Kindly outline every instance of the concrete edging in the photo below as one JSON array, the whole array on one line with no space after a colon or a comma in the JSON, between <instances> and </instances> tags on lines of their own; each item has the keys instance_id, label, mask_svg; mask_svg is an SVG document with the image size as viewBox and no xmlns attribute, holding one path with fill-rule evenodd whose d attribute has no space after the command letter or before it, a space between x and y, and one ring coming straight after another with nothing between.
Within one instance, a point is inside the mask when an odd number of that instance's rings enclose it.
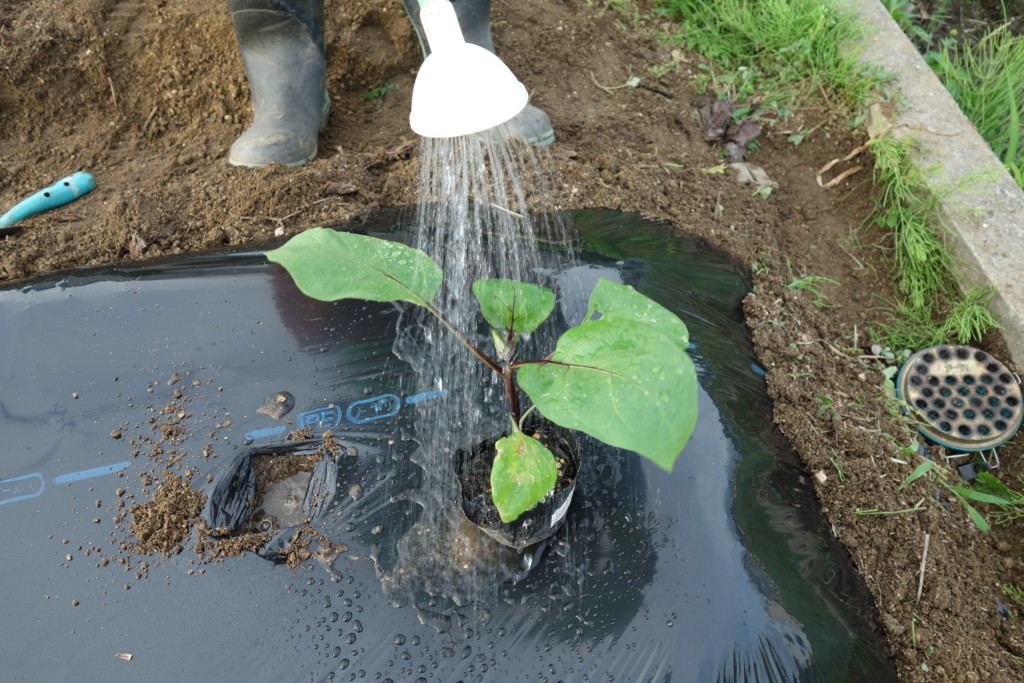
<instances>
[{"instance_id":1,"label":"concrete edging","mask_svg":"<svg viewBox=\"0 0 1024 683\"><path fill-rule=\"evenodd\" d=\"M881 66L895 75L894 85L905 99L895 103L899 111L891 121L896 135L913 135L918 154L916 161L942 187L957 187L963 178L984 173L984 183L967 183L966 189L958 189L942 200L939 209L941 219L951 231L951 250L961 262L958 274L968 286L989 285L997 290L989 307L1000 325L1013 361L1019 368L1024 365L1024 274L1020 271L1024 258L1024 194L901 30L878 0L839 0L840 7L867 25L866 38L857 47L861 61Z\"/></svg>"}]
</instances>

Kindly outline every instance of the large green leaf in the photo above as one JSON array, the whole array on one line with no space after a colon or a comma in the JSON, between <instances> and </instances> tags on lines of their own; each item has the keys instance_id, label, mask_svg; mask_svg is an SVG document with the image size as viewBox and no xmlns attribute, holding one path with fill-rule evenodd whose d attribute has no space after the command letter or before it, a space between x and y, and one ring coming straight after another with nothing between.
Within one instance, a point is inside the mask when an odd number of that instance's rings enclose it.
<instances>
[{"instance_id":1,"label":"large green leaf","mask_svg":"<svg viewBox=\"0 0 1024 683\"><path fill-rule=\"evenodd\" d=\"M503 522L511 522L543 500L554 487L557 480L557 467L551 452L540 441L518 431L496 442L497 455L492 467L491 478L492 496Z\"/></svg>"},{"instance_id":2,"label":"large green leaf","mask_svg":"<svg viewBox=\"0 0 1024 683\"><path fill-rule=\"evenodd\" d=\"M313 228L297 235L277 249L267 252L267 259L285 267L301 291L312 298L327 301L350 298L378 301L406 301L421 305L432 301L442 280L442 269L428 256L420 251L401 244L372 237L320 228Z\"/></svg>"},{"instance_id":3,"label":"large green leaf","mask_svg":"<svg viewBox=\"0 0 1024 683\"><path fill-rule=\"evenodd\" d=\"M630 286L614 282L601 277L590 296L587 319L591 318L598 311L602 319L611 320L629 320L651 324L657 327L668 337L677 342L683 351L687 351L689 342L688 331L684 323L673 313L656 302L640 293Z\"/></svg>"},{"instance_id":4,"label":"large green leaf","mask_svg":"<svg viewBox=\"0 0 1024 683\"><path fill-rule=\"evenodd\" d=\"M674 315L653 302L648 305L635 299L642 296L630 288L608 282L614 286L600 285L591 299L591 309L603 315L597 321L589 317L579 326L566 331L559 340L555 351L547 361L520 365L517 380L545 417L567 428L580 430L610 445L635 451L669 471L694 430L697 412L695 368L686 351L687 337L685 326Z\"/></svg>"},{"instance_id":5,"label":"large green leaf","mask_svg":"<svg viewBox=\"0 0 1024 683\"><path fill-rule=\"evenodd\" d=\"M518 334L527 334L536 329L552 312L555 302L554 293L547 288L526 282L504 279L489 279L475 281L472 288L485 318L491 326L500 330L509 330Z\"/></svg>"}]
</instances>

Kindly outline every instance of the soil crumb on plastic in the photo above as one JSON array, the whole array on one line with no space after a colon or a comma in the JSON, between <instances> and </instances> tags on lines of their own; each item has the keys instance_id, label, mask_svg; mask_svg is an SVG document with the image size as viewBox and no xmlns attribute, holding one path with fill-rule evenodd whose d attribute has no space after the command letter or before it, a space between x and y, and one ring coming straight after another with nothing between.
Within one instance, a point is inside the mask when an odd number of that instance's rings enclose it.
<instances>
[{"instance_id":1,"label":"soil crumb on plastic","mask_svg":"<svg viewBox=\"0 0 1024 683\"><path fill-rule=\"evenodd\" d=\"M130 528L136 540L132 549L145 554L160 553L167 556L181 552L181 543L187 538L205 503L205 496L191 487L188 481L175 473L165 470L154 495L150 501L132 506L129 511L132 517Z\"/></svg>"},{"instance_id":2,"label":"soil crumb on plastic","mask_svg":"<svg viewBox=\"0 0 1024 683\"><path fill-rule=\"evenodd\" d=\"M227 527L212 529L200 521L198 538L194 549L198 556L205 561L222 561L227 558L244 554L246 551L255 552L270 540L271 535L266 533L254 533L239 535L232 535L235 531Z\"/></svg>"},{"instance_id":3,"label":"soil crumb on plastic","mask_svg":"<svg viewBox=\"0 0 1024 683\"><path fill-rule=\"evenodd\" d=\"M292 536L287 547L281 551L285 558L286 566L291 569L295 569L308 559L313 558L328 564L332 563L337 556L349 549L345 544L334 544L326 534L310 526L305 526L297 529ZM314 541L319 541L318 545L312 552L309 546Z\"/></svg>"}]
</instances>

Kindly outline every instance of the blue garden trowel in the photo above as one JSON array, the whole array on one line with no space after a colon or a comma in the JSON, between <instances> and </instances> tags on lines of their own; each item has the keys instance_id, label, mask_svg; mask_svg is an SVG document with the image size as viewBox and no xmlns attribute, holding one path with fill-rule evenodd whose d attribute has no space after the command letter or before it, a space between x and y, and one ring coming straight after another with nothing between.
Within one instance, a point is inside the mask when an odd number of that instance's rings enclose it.
<instances>
[{"instance_id":1,"label":"blue garden trowel","mask_svg":"<svg viewBox=\"0 0 1024 683\"><path fill-rule=\"evenodd\" d=\"M79 171L36 193L20 202L0 217L0 235L4 234L11 225L23 219L38 213L67 204L94 189L95 185L95 180L91 174Z\"/></svg>"}]
</instances>

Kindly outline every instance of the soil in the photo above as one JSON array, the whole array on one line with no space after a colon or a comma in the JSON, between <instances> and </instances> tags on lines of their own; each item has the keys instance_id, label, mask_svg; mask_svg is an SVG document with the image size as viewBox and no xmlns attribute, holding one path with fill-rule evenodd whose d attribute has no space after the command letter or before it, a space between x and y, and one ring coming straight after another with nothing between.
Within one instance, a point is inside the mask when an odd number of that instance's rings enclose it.
<instances>
[{"instance_id":1,"label":"soil","mask_svg":"<svg viewBox=\"0 0 1024 683\"><path fill-rule=\"evenodd\" d=\"M759 149L747 156L778 184L767 198L738 183L721 165L724 141L706 142L692 84L700 59L658 45L658 19L638 22L585 0L522 0L494 3L496 50L531 90L533 102L550 114L558 137L550 151L559 208L606 207L641 212L708 239L755 267L745 312L774 403L774 421L798 451L817 489L825 519L854 560L876 600L879 623L903 681L1024 680L1022 620L999 616L1003 602L1019 617L1024 609L1003 596L1001 584L1024 584L1021 526L1010 524L982 534L952 499L925 477L900 490L899 484L920 460L901 449L915 438L889 410L871 330L882 303L892 297L887 238L869 221L874 191L868 167L829 188L819 187L814 170L856 148L866 137L845 127L846 114L823 105L803 110L797 119L760 118ZM326 38L332 111L315 161L302 168L235 169L226 165L226 150L251 119L249 94L224 3L120 0L0 0L0 206L6 207L80 168L96 175L97 189L70 205L23 221L20 232L0 239L0 282L6 284L59 269L250 243L416 201L418 177L417 138L407 126L410 96L421 53L400 4L394 0L328 0ZM1019 444L1002 448L1000 478L1013 484L1021 470ZM810 292L785 286L805 275L829 277L840 284L822 283L823 307ZM976 344L998 358L1009 360L997 333ZM885 515L856 514L866 510L892 511L918 507L924 511ZM633 75L649 88L601 89L624 84ZM383 84L395 84L381 99L362 97ZM797 145L786 139L803 126L812 131ZM649 68L666 63L676 67L658 79ZM830 177L868 160L857 159L829 171ZM919 584L925 540L929 548Z\"/></svg>"},{"instance_id":2,"label":"soil","mask_svg":"<svg viewBox=\"0 0 1024 683\"><path fill-rule=\"evenodd\" d=\"M933 36L933 40L952 36L960 40L975 40L988 31L1006 23L1009 30L1019 35L1024 32L1024 0L919 0L912 4L916 6L914 22Z\"/></svg>"},{"instance_id":3,"label":"soil","mask_svg":"<svg viewBox=\"0 0 1024 683\"><path fill-rule=\"evenodd\" d=\"M474 447L470 452L459 451L454 454L455 470L461 485L463 510L470 521L482 527L490 535L506 544L520 549L538 542L554 533L562 523L560 518L553 526L549 522L553 514L572 494L561 495L575 482L579 459L579 447L571 433L557 428L548 423L538 432L536 420L528 420L527 433L545 445L553 453L557 469L556 484L543 502L536 507L523 513L518 519L504 524L494 500L490 480L491 472L497 453L494 440L486 441ZM538 537L538 532L545 535Z\"/></svg>"}]
</instances>

